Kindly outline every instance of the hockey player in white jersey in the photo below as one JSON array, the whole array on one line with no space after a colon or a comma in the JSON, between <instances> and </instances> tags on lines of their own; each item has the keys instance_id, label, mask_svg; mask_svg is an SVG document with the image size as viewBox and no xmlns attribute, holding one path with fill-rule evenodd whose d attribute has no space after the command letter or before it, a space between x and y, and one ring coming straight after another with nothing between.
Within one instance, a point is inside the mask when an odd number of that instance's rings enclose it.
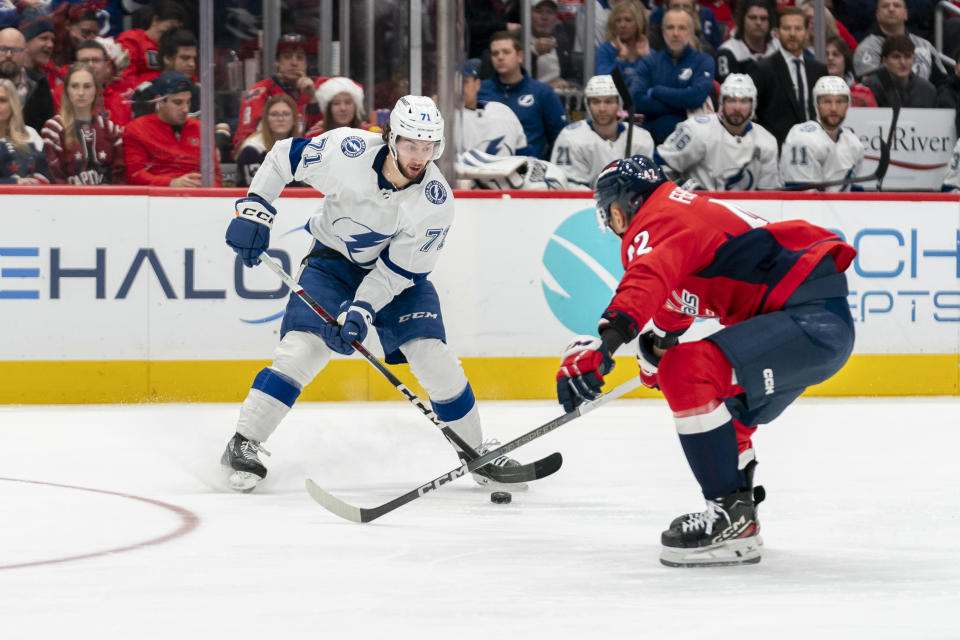
<instances>
[{"instance_id":1,"label":"hockey player in white jersey","mask_svg":"<svg viewBox=\"0 0 960 640\"><path fill-rule=\"evenodd\" d=\"M464 64L462 81L464 108L460 112L462 118L457 130L462 137L458 148L466 151L475 150L495 156L514 156L518 150L527 148L527 139L522 125L516 114L506 105L498 102L477 100L477 96L481 83L479 76L480 59L469 59Z\"/></svg>"},{"instance_id":2,"label":"hockey player in white jersey","mask_svg":"<svg viewBox=\"0 0 960 640\"><path fill-rule=\"evenodd\" d=\"M950 161L942 182L941 191L946 192L955 192L960 191L960 140L959 138L953 150Z\"/></svg>"},{"instance_id":3,"label":"hockey player in white jersey","mask_svg":"<svg viewBox=\"0 0 960 640\"><path fill-rule=\"evenodd\" d=\"M850 91L846 81L837 76L823 76L817 80L812 90L812 95L817 111L817 119L797 124L790 129L781 150L781 172L787 188L810 184L811 188L820 183L852 178L861 175L861 165L865 151L860 139L851 131L842 127L850 103ZM861 190L856 185L827 186L828 191Z\"/></svg>"},{"instance_id":4,"label":"hockey player in white jersey","mask_svg":"<svg viewBox=\"0 0 960 640\"><path fill-rule=\"evenodd\" d=\"M782 187L778 163L778 146L775 137L761 125L751 121L756 109L757 90L750 75L733 73L724 80L720 90L720 112L715 114L693 116L680 123L666 140L658 146L653 158L670 178L690 190L696 189L722 191L774 190Z\"/></svg>"},{"instance_id":5,"label":"hockey player in white jersey","mask_svg":"<svg viewBox=\"0 0 960 640\"><path fill-rule=\"evenodd\" d=\"M472 389L457 358L447 346L439 301L434 285L427 279L443 249L454 215L452 191L434 162L444 151L443 118L430 97L407 96L397 101L383 135L342 127L311 139L294 138L276 142L254 177L246 197L237 201L236 215L227 229L226 240L247 267L254 267L269 244L270 229L277 212L273 205L286 184L297 179L326 194L322 212L309 220L308 228L315 240L298 276L300 285L332 315L339 315L339 324L325 322L292 294L288 302L272 364L258 373L241 408L235 435L231 438L221 459L232 489L250 492L268 473L257 454L303 390L328 363L333 352L352 354L352 341L365 339L370 327L376 328L388 363L409 362L411 370L430 397L435 414L472 447L484 451L480 421ZM492 464L507 466L518 464L506 457Z\"/></svg>"},{"instance_id":6,"label":"hockey player in white jersey","mask_svg":"<svg viewBox=\"0 0 960 640\"><path fill-rule=\"evenodd\" d=\"M598 75L590 78L584 90L590 119L572 123L563 128L555 141L550 161L564 170L570 189L593 189L595 180L603 168L612 161L626 156L627 125L619 121L620 99L611 75ZM641 154L649 156L653 151L654 142L648 131L638 126L633 126L631 155Z\"/></svg>"}]
</instances>

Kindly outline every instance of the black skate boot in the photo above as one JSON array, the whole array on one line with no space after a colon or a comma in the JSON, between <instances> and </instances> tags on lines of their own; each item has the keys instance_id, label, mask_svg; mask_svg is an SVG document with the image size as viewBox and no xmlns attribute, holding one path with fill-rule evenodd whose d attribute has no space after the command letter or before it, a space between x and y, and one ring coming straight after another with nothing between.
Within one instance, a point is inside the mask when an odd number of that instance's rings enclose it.
<instances>
[{"instance_id":1,"label":"black skate boot","mask_svg":"<svg viewBox=\"0 0 960 640\"><path fill-rule=\"evenodd\" d=\"M752 490L742 490L714 500L707 500L705 512L684 515L673 521L670 528L663 532L661 538L662 546L661 561L665 566L679 567L702 566L720 566L758 563L760 559L760 541Z\"/></svg>"},{"instance_id":2,"label":"black skate boot","mask_svg":"<svg viewBox=\"0 0 960 640\"><path fill-rule=\"evenodd\" d=\"M502 455L495 459L490 463L472 473L474 480L481 486L491 488L501 488L510 491L520 491L528 489L528 485L522 482L514 483L501 483L491 478L487 471L487 467L498 467L502 469L507 469L511 467L520 467L520 463L506 455ZM483 442L477 451L481 456L490 451L498 448L502 445L497 439L490 439Z\"/></svg>"},{"instance_id":3,"label":"black skate boot","mask_svg":"<svg viewBox=\"0 0 960 640\"><path fill-rule=\"evenodd\" d=\"M746 490L751 492L755 511L756 511L760 503L765 500L765 488L761 485L754 486L754 476L757 464L757 460L752 460L744 467L744 473L746 477L747 483L746 487L741 488L741 491ZM698 514L689 513L676 517L670 524L668 528L673 528L678 526L683 520ZM759 534L760 524L758 518L755 516L757 531Z\"/></svg>"},{"instance_id":4,"label":"black skate boot","mask_svg":"<svg viewBox=\"0 0 960 640\"><path fill-rule=\"evenodd\" d=\"M245 493L252 491L267 474L267 470L258 457L258 453L270 454L260 443L246 438L236 432L227 445L221 459L222 466L229 475L228 481L231 489Z\"/></svg>"}]
</instances>

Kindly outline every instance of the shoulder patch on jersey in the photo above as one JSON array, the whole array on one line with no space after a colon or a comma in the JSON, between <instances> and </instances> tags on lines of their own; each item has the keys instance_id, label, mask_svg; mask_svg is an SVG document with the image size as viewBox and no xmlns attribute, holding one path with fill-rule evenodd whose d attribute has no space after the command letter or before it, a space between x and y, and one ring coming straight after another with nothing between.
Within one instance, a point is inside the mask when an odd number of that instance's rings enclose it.
<instances>
[{"instance_id":1,"label":"shoulder patch on jersey","mask_svg":"<svg viewBox=\"0 0 960 640\"><path fill-rule=\"evenodd\" d=\"M262 86L251 88L247 93L244 98L245 101L250 101L255 99L261 96L266 92L266 88Z\"/></svg>"},{"instance_id":2,"label":"shoulder patch on jersey","mask_svg":"<svg viewBox=\"0 0 960 640\"><path fill-rule=\"evenodd\" d=\"M363 138L356 136L348 136L341 141L341 150L344 155L351 158L355 158L363 154L366 149L366 143Z\"/></svg>"},{"instance_id":3,"label":"shoulder patch on jersey","mask_svg":"<svg viewBox=\"0 0 960 640\"><path fill-rule=\"evenodd\" d=\"M800 125L800 131L807 132L811 132L816 130L818 125L813 122L808 122Z\"/></svg>"},{"instance_id":4,"label":"shoulder patch on jersey","mask_svg":"<svg viewBox=\"0 0 960 640\"><path fill-rule=\"evenodd\" d=\"M446 201L447 195L446 190L442 183L436 180L431 180L426 186L424 190L426 198L432 203L438 205Z\"/></svg>"},{"instance_id":5,"label":"shoulder patch on jersey","mask_svg":"<svg viewBox=\"0 0 960 640\"><path fill-rule=\"evenodd\" d=\"M695 121L699 123L706 124L710 122L711 118L711 116L707 115L697 115L695 116L694 117Z\"/></svg>"}]
</instances>

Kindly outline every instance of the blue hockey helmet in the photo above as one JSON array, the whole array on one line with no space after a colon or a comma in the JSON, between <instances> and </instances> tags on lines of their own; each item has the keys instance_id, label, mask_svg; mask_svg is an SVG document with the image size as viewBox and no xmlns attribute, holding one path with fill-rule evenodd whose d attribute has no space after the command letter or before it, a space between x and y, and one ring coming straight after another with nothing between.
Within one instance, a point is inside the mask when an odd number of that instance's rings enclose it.
<instances>
[{"instance_id":1,"label":"blue hockey helmet","mask_svg":"<svg viewBox=\"0 0 960 640\"><path fill-rule=\"evenodd\" d=\"M650 157L636 155L631 157L613 161L602 170L597 178L595 192L597 220L602 231L610 227L610 206L617 202L627 213L629 222L646 197L667 180L659 166Z\"/></svg>"}]
</instances>

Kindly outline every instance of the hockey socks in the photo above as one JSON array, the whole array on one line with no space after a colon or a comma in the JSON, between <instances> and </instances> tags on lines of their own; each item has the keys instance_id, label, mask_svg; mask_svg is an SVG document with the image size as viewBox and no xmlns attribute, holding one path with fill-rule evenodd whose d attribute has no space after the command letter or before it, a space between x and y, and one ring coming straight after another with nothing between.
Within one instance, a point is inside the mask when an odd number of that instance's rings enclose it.
<instances>
[{"instance_id":1,"label":"hockey socks","mask_svg":"<svg viewBox=\"0 0 960 640\"><path fill-rule=\"evenodd\" d=\"M738 470L738 459L737 436L733 421L724 405L720 402L717 407L703 414L686 416L675 416L681 445L689 465L702 489L705 498L712 499L732 493L745 484L746 480L742 471Z\"/></svg>"},{"instance_id":2,"label":"hockey socks","mask_svg":"<svg viewBox=\"0 0 960 640\"><path fill-rule=\"evenodd\" d=\"M301 393L301 388L293 379L269 367L261 370L255 378L247 397L242 404L238 421L237 432L247 438L259 443L267 440L293 405Z\"/></svg>"}]
</instances>

